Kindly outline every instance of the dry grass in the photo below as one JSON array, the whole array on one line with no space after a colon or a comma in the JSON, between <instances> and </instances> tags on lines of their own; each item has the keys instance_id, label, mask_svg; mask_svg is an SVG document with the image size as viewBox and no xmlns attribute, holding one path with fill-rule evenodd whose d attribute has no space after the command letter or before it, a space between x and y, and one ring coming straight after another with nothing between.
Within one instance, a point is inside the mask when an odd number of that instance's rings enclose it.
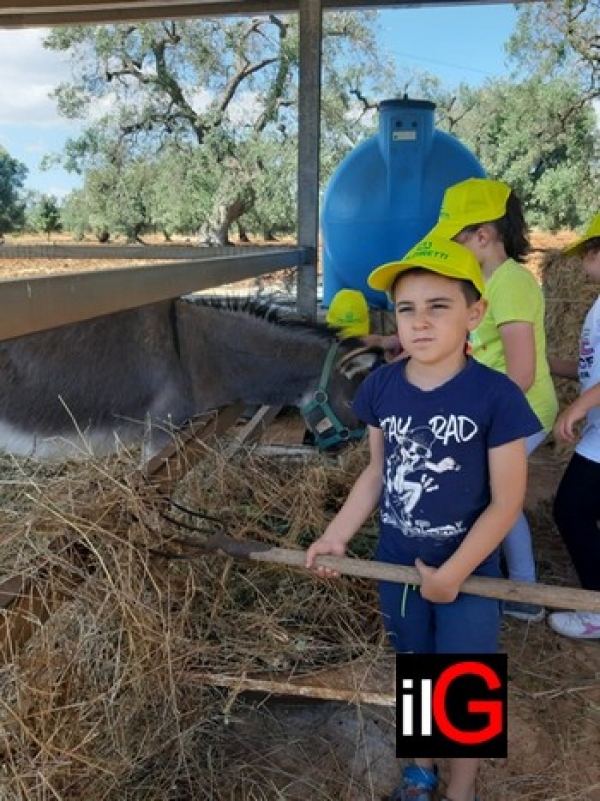
<instances>
[{"instance_id":1,"label":"dry grass","mask_svg":"<svg viewBox=\"0 0 600 801\"><path fill-rule=\"evenodd\" d=\"M130 793L141 798L227 797L233 781L221 764L220 743L228 731L224 721L233 702L222 692L204 687L194 677L204 672L297 674L349 661L381 645L373 588L351 579L327 583L307 573L234 562L217 554L188 561L168 561L150 554L146 546L167 547L175 529L157 514L155 494L141 483L133 461L122 456L112 461L31 470L14 459L4 466L2 481L14 494L1 518L12 535L2 539L5 576L26 567L31 574L43 563L47 580L37 579L50 604L60 597L64 603L2 670L1 710L4 798L124 798ZM348 464L341 463L328 470L323 462L292 470L248 458L227 464L219 452L208 450L202 468L184 484L185 504L219 517L230 534L296 546L313 538L331 511L327 499L338 496L347 480ZM69 550L58 553L50 545L59 536L63 544L78 542L85 559L73 568ZM374 532L362 538L362 550L370 550ZM203 797L198 790L211 787L210 793Z\"/></svg>"},{"instance_id":2,"label":"dry grass","mask_svg":"<svg viewBox=\"0 0 600 801\"><path fill-rule=\"evenodd\" d=\"M381 780L389 781L394 731L392 713L359 706L342 712L340 705L320 704L311 711L311 724L300 723L297 712L203 685L196 677L206 672L298 675L380 652L382 645L374 586L363 580L322 581L301 571L236 561L216 555L169 563L146 548L176 548L171 538L179 531L159 516L156 494L139 479L134 455L124 454L114 460L43 468L7 459L0 479L13 495L3 513L3 571L52 565L37 582L50 601L62 598L53 615L1 670L0 713L2 760L0 795L4 801L50 799L98 801L105 799L368 799L381 797ZM488 801L507 799L593 798L592 789L600 780L594 757L600 744L600 651L595 643L563 642L545 627L506 622L502 637L511 669L510 758L484 764L481 796ZM245 453L227 462L219 449L207 449L202 465L179 486L178 501L220 519L231 536L258 539L287 547L303 547L322 530L364 463L364 450L357 447L337 461L322 459L293 466ZM548 498L530 510L544 582L573 584L562 547L552 528ZM367 732L376 729L388 745L373 776L353 769ZM355 542L357 555L370 556L376 535L371 526ZM75 564L72 551L54 552L48 544L56 537L81 544ZM212 531L214 525L183 516L182 520ZM343 751L336 743L336 731L347 737Z\"/></svg>"}]
</instances>

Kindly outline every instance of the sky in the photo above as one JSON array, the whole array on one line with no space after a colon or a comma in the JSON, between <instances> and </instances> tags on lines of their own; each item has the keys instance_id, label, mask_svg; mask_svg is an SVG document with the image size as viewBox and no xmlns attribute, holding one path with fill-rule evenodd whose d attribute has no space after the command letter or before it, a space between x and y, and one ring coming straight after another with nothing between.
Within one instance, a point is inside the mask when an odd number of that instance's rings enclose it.
<instances>
[{"instance_id":1,"label":"sky","mask_svg":"<svg viewBox=\"0 0 600 801\"><path fill-rule=\"evenodd\" d=\"M463 82L478 86L488 78L500 77L508 74L504 46L516 23L517 13L510 2L463 7L409 8L395 8L380 12L381 48L391 54L402 68L425 71L435 74L446 84L453 86ZM56 85L70 75L63 55L44 50L41 44L44 32L40 29L21 30L0 30L0 143L12 156L25 164L29 171L25 187L61 198L81 183L80 179L59 168L41 172L40 162L44 155L59 152L67 138L77 134L78 127L58 116L54 102L47 97Z\"/></svg>"}]
</instances>

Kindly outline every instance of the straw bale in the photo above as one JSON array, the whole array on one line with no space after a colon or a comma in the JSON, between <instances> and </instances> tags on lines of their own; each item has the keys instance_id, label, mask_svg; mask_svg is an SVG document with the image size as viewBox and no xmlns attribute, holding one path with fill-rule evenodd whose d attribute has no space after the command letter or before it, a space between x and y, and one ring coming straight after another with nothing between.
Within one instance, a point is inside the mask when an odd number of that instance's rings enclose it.
<instances>
[{"instance_id":1,"label":"straw bale","mask_svg":"<svg viewBox=\"0 0 600 801\"><path fill-rule=\"evenodd\" d=\"M566 257L559 249L550 248L538 254L537 264L546 302L546 334L548 355L574 359L578 358L580 333L586 314L598 295L598 287L592 284L586 277L579 257ZM555 377L554 379L560 410L566 408L577 396L579 390L577 381ZM564 463L569 459L573 451L573 445L567 443L555 444L557 455Z\"/></svg>"},{"instance_id":2,"label":"straw bale","mask_svg":"<svg viewBox=\"0 0 600 801\"><path fill-rule=\"evenodd\" d=\"M579 338L583 321L586 313L598 295L598 288L586 280L579 257L567 258L560 250L549 249L540 263L541 279L546 301L547 325L547 347L550 354L565 357L577 358Z\"/></svg>"}]
</instances>

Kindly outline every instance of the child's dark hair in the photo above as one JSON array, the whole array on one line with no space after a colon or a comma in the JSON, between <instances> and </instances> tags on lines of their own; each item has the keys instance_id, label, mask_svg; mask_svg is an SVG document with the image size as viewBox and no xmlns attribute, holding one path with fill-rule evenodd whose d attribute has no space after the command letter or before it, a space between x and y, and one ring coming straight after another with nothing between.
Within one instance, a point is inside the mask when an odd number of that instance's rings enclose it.
<instances>
[{"instance_id":1,"label":"child's dark hair","mask_svg":"<svg viewBox=\"0 0 600 801\"><path fill-rule=\"evenodd\" d=\"M475 232L484 224L494 225L503 243L507 256L522 264L530 250L530 244L527 224L525 220L520 200L512 190L507 200L505 215L498 220L466 226L463 230L469 233Z\"/></svg>"},{"instance_id":2,"label":"child's dark hair","mask_svg":"<svg viewBox=\"0 0 600 801\"><path fill-rule=\"evenodd\" d=\"M459 282L467 303L469 306L476 302L481 298L481 294L472 282L466 279L455 279L448 276L443 276ZM390 298L394 297L395 288L399 280L405 276L411 274L415 274L419 275L428 274L441 275L440 273L421 267L411 267L396 276L389 290Z\"/></svg>"},{"instance_id":3,"label":"child's dark hair","mask_svg":"<svg viewBox=\"0 0 600 801\"><path fill-rule=\"evenodd\" d=\"M589 253L594 253L600 250L600 237L594 237L584 242L580 247L580 255L582 256Z\"/></svg>"}]
</instances>

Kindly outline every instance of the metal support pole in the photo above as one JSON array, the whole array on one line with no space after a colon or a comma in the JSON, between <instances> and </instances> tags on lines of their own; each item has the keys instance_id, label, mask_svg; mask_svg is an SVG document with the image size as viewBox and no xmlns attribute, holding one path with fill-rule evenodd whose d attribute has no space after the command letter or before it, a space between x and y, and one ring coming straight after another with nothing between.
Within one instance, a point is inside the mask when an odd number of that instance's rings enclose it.
<instances>
[{"instance_id":1,"label":"metal support pole","mask_svg":"<svg viewBox=\"0 0 600 801\"><path fill-rule=\"evenodd\" d=\"M322 0L299 0L300 51L299 56L299 138L298 161L298 245L308 253L306 262L299 268L297 289L298 295L298 312L308 319L315 319L317 311L317 276L319 220L319 162L321 95Z\"/></svg>"}]
</instances>

